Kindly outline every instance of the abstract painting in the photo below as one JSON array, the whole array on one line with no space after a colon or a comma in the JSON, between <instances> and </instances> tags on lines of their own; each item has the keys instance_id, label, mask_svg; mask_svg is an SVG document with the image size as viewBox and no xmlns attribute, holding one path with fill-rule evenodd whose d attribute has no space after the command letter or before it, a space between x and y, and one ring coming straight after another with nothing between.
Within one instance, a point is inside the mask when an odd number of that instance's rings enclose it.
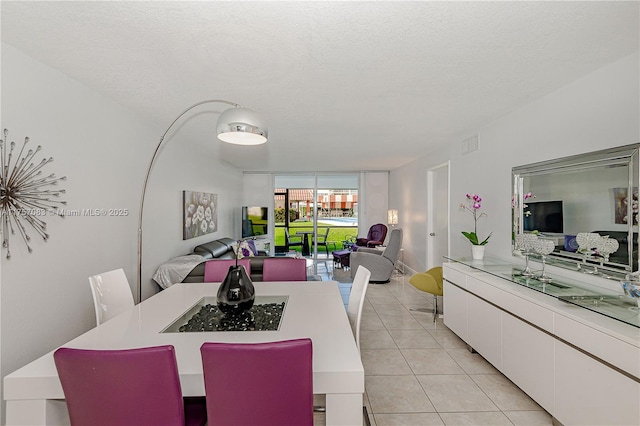
<instances>
[{"instance_id":1,"label":"abstract painting","mask_svg":"<svg viewBox=\"0 0 640 426\"><path fill-rule=\"evenodd\" d=\"M183 240L189 239L208 234L217 231L217 194L189 191L183 191Z\"/></svg>"}]
</instances>

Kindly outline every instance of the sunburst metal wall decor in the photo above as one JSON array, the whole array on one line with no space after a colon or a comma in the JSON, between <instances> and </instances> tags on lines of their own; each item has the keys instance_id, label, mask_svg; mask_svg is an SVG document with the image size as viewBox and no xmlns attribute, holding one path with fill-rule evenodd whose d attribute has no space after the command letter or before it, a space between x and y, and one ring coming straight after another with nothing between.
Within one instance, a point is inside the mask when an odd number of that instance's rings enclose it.
<instances>
[{"instance_id":1,"label":"sunburst metal wall decor","mask_svg":"<svg viewBox=\"0 0 640 426\"><path fill-rule=\"evenodd\" d=\"M8 130L4 128L4 138L0 140L0 159L2 163L2 169L0 173L0 221L2 225L2 245L7 251L6 258L11 259L9 241L10 235L20 234L30 254L32 250L30 244L31 238L28 232L29 226L46 241L49 237L46 231L46 222L42 219L50 215L59 215L57 211L61 205L67 205L66 201L53 199L65 193L64 189L53 190L44 188L52 185L56 185L62 180L66 180L66 177L56 177L54 173L43 177L42 168L53 161L53 158L43 159L38 163L32 162L35 156L42 148L39 144L35 150L30 149L25 153L26 146L29 142L29 137L26 138L18 154L14 154L15 142L8 143Z\"/></svg>"}]
</instances>

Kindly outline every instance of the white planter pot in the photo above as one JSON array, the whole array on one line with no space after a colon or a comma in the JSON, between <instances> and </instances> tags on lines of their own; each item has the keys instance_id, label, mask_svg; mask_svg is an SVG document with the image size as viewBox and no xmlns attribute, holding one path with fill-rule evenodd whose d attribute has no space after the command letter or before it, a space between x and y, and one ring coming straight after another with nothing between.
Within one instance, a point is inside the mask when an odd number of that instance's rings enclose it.
<instances>
[{"instance_id":1,"label":"white planter pot","mask_svg":"<svg viewBox=\"0 0 640 426\"><path fill-rule=\"evenodd\" d=\"M483 260L485 252L485 246L483 245L473 245L471 246L472 252L472 259L475 260Z\"/></svg>"}]
</instances>

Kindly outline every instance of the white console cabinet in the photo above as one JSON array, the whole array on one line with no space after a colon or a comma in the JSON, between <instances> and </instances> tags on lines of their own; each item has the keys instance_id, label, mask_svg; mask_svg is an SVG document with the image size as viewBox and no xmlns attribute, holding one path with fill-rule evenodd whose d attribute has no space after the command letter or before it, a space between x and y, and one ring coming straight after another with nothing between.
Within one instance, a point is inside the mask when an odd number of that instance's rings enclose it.
<instances>
[{"instance_id":1,"label":"white console cabinet","mask_svg":"<svg viewBox=\"0 0 640 426\"><path fill-rule=\"evenodd\" d=\"M445 321L446 325L450 329L462 339L468 342L468 306L467 308L468 293L460 287L453 285L449 285L445 280L444 285L446 291L447 297L443 299L443 312L448 312ZM466 276L454 270L449 270L448 276L456 282L466 282ZM445 269L446 272L446 264Z\"/></svg>"},{"instance_id":2,"label":"white console cabinet","mask_svg":"<svg viewBox=\"0 0 640 426\"><path fill-rule=\"evenodd\" d=\"M547 334L531 326L527 323L503 311L502 316L502 353L503 359L501 371L522 389L526 389L526 392L546 410L552 413L554 406L554 395L555 397L553 372L554 354L554 339Z\"/></svg>"},{"instance_id":3,"label":"white console cabinet","mask_svg":"<svg viewBox=\"0 0 640 426\"><path fill-rule=\"evenodd\" d=\"M503 278L489 267L483 269L483 264L445 263L444 268L444 321L449 328L543 407L562 425L640 425L640 328L562 301L557 298L514 282L507 277Z\"/></svg>"}]
</instances>

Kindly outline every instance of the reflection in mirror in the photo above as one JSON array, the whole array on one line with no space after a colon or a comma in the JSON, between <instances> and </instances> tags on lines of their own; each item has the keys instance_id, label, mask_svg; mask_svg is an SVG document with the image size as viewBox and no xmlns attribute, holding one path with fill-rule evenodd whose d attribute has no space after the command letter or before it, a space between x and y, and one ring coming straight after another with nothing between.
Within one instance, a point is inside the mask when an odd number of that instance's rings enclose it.
<instances>
[{"instance_id":1,"label":"reflection in mirror","mask_svg":"<svg viewBox=\"0 0 640 426\"><path fill-rule=\"evenodd\" d=\"M640 143L512 168L513 196L513 247L515 255L534 260L542 260L540 254L529 248L531 243L528 238L528 247L521 236L532 235L540 239L553 241L553 250L548 256L544 255L546 263L612 278L619 278L628 273L638 271L638 175L638 153Z\"/></svg>"}]
</instances>

